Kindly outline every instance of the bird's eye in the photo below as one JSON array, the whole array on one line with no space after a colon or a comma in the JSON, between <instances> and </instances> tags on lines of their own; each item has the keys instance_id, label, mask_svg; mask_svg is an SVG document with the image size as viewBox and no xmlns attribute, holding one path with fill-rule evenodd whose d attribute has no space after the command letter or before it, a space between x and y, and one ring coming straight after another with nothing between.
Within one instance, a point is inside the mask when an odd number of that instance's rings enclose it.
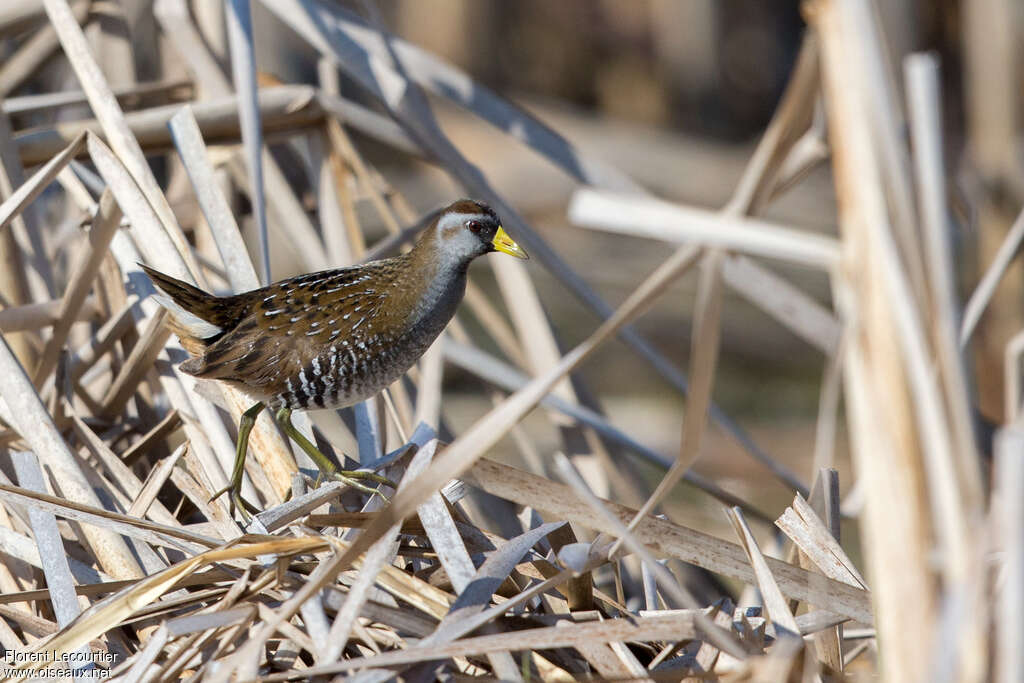
<instances>
[{"instance_id":1,"label":"bird's eye","mask_svg":"<svg viewBox=\"0 0 1024 683\"><path fill-rule=\"evenodd\" d=\"M481 222L475 220L467 221L466 226L470 231L474 233L478 233L482 230L483 226Z\"/></svg>"}]
</instances>

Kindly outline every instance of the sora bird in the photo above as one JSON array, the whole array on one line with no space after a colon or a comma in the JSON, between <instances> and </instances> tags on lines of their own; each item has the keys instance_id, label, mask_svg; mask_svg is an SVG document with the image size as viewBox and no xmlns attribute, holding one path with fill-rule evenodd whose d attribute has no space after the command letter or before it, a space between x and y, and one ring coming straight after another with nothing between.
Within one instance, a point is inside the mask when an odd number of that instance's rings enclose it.
<instances>
[{"instance_id":1,"label":"sora bird","mask_svg":"<svg viewBox=\"0 0 1024 683\"><path fill-rule=\"evenodd\" d=\"M469 264L478 256L497 251L525 259L528 255L504 231L495 212L483 203L461 199L439 212L409 252L387 259L294 277L255 290L231 296L216 296L142 265L156 286L167 296L157 299L169 311L168 322L191 357L180 365L180 370L197 377L225 381L257 401L240 419L235 461L229 486L216 495L230 491L231 509L238 508L246 519L256 508L241 497L240 490L249 434L260 411L269 406L283 429L315 462L323 474L370 493L379 493L354 479L391 483L370 472L341 471L291 424L293 410L346 407L369 398L399 378L423 354L450 321L464 295Z\"/></svg>"}]
</instances>

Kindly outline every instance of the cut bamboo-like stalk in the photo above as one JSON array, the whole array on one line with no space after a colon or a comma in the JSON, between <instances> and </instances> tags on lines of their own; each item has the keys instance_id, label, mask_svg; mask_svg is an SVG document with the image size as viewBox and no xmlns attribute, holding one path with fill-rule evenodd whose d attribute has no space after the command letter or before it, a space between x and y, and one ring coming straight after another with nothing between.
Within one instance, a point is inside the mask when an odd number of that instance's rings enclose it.
<instances>
[{"instance_id":1,"label":"cut bamboo-like stalk","mask_svg":"<svg viewBox=\"0 0 1024 683\"><path fill-rule=\"evenodd\" d=\"M749 558L770 619L776 628L778 638L798 636L800 632L794 617L750 529L738 508L731 508L727 514L740 541Z\"/></svg>"},{"instance_id":2,"label":"cut bamboo-like stalk","mask_svg":"<svg viewBox=\"0 0 1024 683\"><path fill-rule=\"evenodd\" d=\"M290 135L295 130L320 124L324 116L322 108L318 105L314 90L308 86L289 85L261 89L259 102L264 133L268 135L286 132ZM85 130L106 136L98 120L86 120L60 123L51 128L31 129L17 133L14 138L22 163L29 166L46 162ZM223 96L192 104L195 115L206 139L210 144L237 143L240 134L237 97ZM172 104L124 114L124 125L136 138L141 146L151 154L169 149L173 141L166 124L180 109L182 105Z\"/></svg>"},{"instance_id":3,"label":"cut bamboo-like stalk","mask_svg":"<svg viewBox=\"0 0 1024 683\"><path fill-rule=\"evenodd\" d=\"M967 514L980 513L983 500L981 479L964 362L957 346L958 295L956 289L956 276L945 193L945 170L940 115L941 111L938 64L935 56L918 54L909 56L904 63L908 95L911 127L915 150L914 160L923 230L926 272L931 293L933 314L932 334L940 366L955 448L953 452L964 498L964 507Z\"/></svg>"},{"instance_id":4,"label":"cut bamboo-like stalk","mask_svg":"<svg viewBox=\"0 0 1024 683\"><path fill-rule=\"evenodd\" d=\"M1004 683L1017 680L1024 671L1024 539L1024 498L1019 494L1024 487L1024 460L1020 457L1024 444L1024 431L1018 422L1001 429L995 440L996 476L997 487L994 494L997 507L993 521L997 526L997 532L1003 543L1004 562L997 609L996 632L999 655L995 663L995 680Z\"/></svg>"},{"instance_id":5,"label":"cut bamboo-like stalk","mask_svg":"<svg viewBox=\"0 0 1024 683\"><path fill-rule=\"evenodd\" d=\"M51 602L59 625L64 626L74 620L82 610L74 588L74 581L55 518L52 514L36 509L30 509L28 512L34 538L39 549ZM18 479L22 486L40 493L47 493L43 472L38 461L32 453L18 452L14 454L13 462Z\"/></svg>"},{"instance_id":6,"label":"cut bamboo-like stalk","mask_svg":"<svg viewBox=\"0 0 1024 683\"><path fill-rule=\"evenodd\" d=\"M802 265L829 271L838 264L839 252L838 244L830 237L781 227L764 221L728 216L715 212L632 195L618 195L598 190L585 189L575 192L569 211L570 219L579 225L681 243L693 243L749 253L771 258L786 260Z\"/></svg>"},{"instance_id":7,"label":"cut bamboo-like stalk","mask_svg":"<svg viewBox=\"0 0 1024 683\"><path fill-rule=\"evenodd\" d=\"M84 92L71 90L58 92L5 98L0 107L7 115L31 113L74 105L87 103L87 98ZM136 102L143 98L160 95L164 99L186 99L191 90L191 82L187 80L170 80L149 82L113 87L112 91L119 101Z\"/></svg>"},{"instance_id":8,"label":"cut bamboo-like stalk","mask_svg":"<svg viewBox=\"0 0 1024 683\"><path fill-rule=\"evenodd\" d=\"M845 379L855 460L867 497L863 525L865 535L871 539L868 557L880 645L888 654L882 657L883 675L891 681L916 681L926 677L927 667L924 659L899 656L931 640L930 624L934 623L937 605L931 569L926 559L930 552L932 531L927 496L921 472L923 468L899 341L901 332L894 317L891 295L882 284L895 264L882 260L881 233L888 225L883 187L867 117L865 90L873 86L860 68L850 24L844 20L844 0L820 0L812 4L809 17L823 47L826 100L845 255L838 300L846 317L858 320L859 330L851 336L849 352L845 354Z\"/></svg>"},{"instance_id":9,"label":"cut bamboo-like stalk","mask_svg":"<svg viewBox=\"0 0 1024 683\"><path fill-rule=\"evenodd\" d=\"M231 0L226 4L227 25L234 85L239 98L239 108L242 139L248 171L252 198L253 216L257 225L261 258L262 285L266 285L273 281L271 273L263 173L263 149L260 116L257 93L255 55L252 20L249 0Z\"/></svg>"},{"instance_id":10,"label":"cut bamboo-like stalk","mask_svg":"<svg viewBox=\"0 0 1024 683\"><path fill-rule=\"evenodd\" d=\"M0 332L7 333L35 330L56 324L60 321L59 312L63 305L61 300L54 300L45 302L28 304L23 306L17 306L0 310ZM73 311L74 322L86 321L94 319L98 313L94 300L87 298L80 307Z\"/></svg>"}]
</instances>

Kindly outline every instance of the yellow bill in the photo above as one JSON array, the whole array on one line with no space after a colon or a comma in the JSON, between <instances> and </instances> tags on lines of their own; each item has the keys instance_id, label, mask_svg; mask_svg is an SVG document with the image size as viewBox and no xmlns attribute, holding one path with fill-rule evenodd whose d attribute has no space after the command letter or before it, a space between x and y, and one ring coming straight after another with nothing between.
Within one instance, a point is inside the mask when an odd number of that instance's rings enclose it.
<instances>
[{"instance_id":1,"label":"yellow bill","mask_svg":"<svg viewBox=\"0 0 1024 683\"><path fill-rule=\"evenodd\" d=\"M525 251L507 234L503 227L500 226L492 242L492 246L496 250L521 259L528 259L529 257Z\"/></svg>"}]
</instances>

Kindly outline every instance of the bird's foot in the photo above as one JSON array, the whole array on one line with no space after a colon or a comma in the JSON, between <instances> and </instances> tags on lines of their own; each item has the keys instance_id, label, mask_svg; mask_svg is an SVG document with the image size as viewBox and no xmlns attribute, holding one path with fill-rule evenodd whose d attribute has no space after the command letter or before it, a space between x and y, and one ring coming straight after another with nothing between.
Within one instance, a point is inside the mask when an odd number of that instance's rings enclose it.
<instances>
[{"instance_id":1,"label":"bird's foot","mask_svg":"<svg viewBox=\"0 0 1024 683\"><path fill-rule=\"evenodd\" d=\"M341 482L346 485L368 494L380 496L386 502L390 501L388 497L377 488L372 487L358 480L364 480L391 487L393 489L398 488L395 483L383 476L373 472L362 470L341 470L325 473L321 472L320 478L326 477L332 480ZM321 481L318 477L318 486Z\"/></svg>"},{"instance_id":2,"label":"bird's foot","mask_svg":"<svg viewBox=\"0 0 1024 683\"><path fill-rule=\"evenodd\" d=\"M229 498L229 513L233 519L236 508L240 514L245 524L248 525L252 520L252 514L257 514L260 512L259 508L243 498L240 491L240 486L233 484L229 485L218 491L209 499L210 504L225 493L230 493Z\"/></svg>"}]
</instances>

